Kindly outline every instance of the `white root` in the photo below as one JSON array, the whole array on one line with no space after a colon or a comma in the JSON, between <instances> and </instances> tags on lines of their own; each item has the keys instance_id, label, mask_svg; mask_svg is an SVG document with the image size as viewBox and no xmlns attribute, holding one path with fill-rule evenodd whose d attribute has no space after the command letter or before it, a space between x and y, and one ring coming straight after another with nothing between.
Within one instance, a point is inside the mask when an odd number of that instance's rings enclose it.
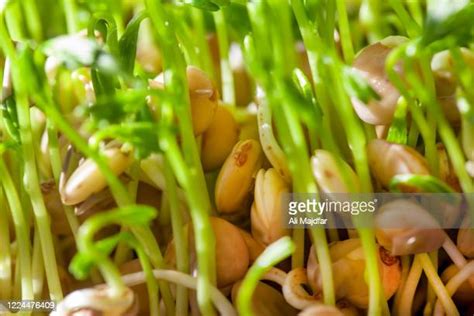
<instances>
[{"instance_id":1,"label":"white root","mask_svg":"<svg viewBox=\"0 0 474 316\"><path fill-rule=\"evenodd\" d=\"M262 278L262 280L266 280L274 282L278 284L283 287L286 279L287 277L287 273L284 272L284 271L277 268L271 268L271 270L265 274Z\"/></svg>"},{"instance_id":2,"label":"white root","mask_svg":"<svg viewBox=\"0 0 474 316\"><path fill-rule=\"evenodd\" d=\"M313 296L308 294L305 290L301 285L303 284L307 284L307 278L306 269L302 268L296 268L288 273L286 278L282 287L282 291L285 298L288 303L292 306L298 309L302 310L311 306L319 301Z\"/></svg>"},{"instance_id":3,"label":"white root","mask_svg":"<svg viewBox=\"0 0 474 316\"><path fill-rule=\"evenodd\" d=\"M445 286L448 293L452 296L462 284L472 276L474 275L474 261L470 261L469 263L465 265L462 269L460 269L458 273L453 276ZM440 300L438 299L436 302L433 315L436 316L441 316L445 314L444 309Z\"/></svg>"},{"instance_id":4,"label":"white root","mask_svg":"<svg viewBox=\"0 0 474 316\"><path fill-rule=\"evenodd\" d=\"M262 148L267 158L275 169L279 172L284 179L289 183L291 182L291 176L289 171L287 162L285 156L274 135L273 130L272 124L271 113L269 107L263 99L262 97L259 102L257 118L258 120L258 124L259 136Z\"/></svg>"},{"instance_id":5,"label":"white root","mask_svg":"<svg viewBox=\"0 0 474 316\"><path fill-rule=\"evenodd\" d=\"M172 270L166 270L156 269L152 271L154 275L157 279L175 283L186 287L190 289L197 290L197 278L191 276L184 273ZM221 315L232 316L237 316L237 313L233 306L221 292L215 287L211 287L211 297L213 301L215 306ZM145 282L145 275L143 271L139 272L123 275L122 278L126 285L131 287Z\"/></svg>"}]
</instances>

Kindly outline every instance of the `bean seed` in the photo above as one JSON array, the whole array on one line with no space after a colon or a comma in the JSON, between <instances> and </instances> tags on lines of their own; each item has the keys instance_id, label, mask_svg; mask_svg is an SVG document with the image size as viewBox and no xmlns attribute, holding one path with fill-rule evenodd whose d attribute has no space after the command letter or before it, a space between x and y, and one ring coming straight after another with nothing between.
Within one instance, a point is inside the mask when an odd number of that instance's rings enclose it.
<instances>
[{"instance_id":1,"label":"bean seed","mask_svg":"<svg viewBox=\"0 0 474 316\"><path fill-rule=\"evenodd\" d=\"M258 172L255 184L255 191L254 196L255 200L251 210L251 220L252 234L256 240L266 245L270 244L280 238L290 233L283 225L283 215L281 202L282 200L282 195L289 192L289 186L275 169L271 168L266 171L262 169Z\"/></svg>"},{"instance_id":2,"label":"bean seed","mask_svg":"<svg viewBox=\"0 0 474 316\"><path fill-rule=\"evenodd\" d=\"M219 98L219 93L215 85L208 76L208 75L198 68L193 66L188 66L186 72L191 109L191 113L194 135L201 135L211 124L218 106ZM149 81L150 88L160 89L164 89L165 80L165 76L163 72L154 79Z\"/></svg>"},{"instance_id":3,"label":"bean seed","mask_svg":"<svg viewBox=\"0 0 474 316\"><path fill-rule=\"evenodd\" d=\"M207 130L202 134L202 145L201 156L203 167L205 171L211 171L217 169L222 165L234 146L238 142L239 129L237 123L229 109L223 106L219 106L217 109L212 122Z\"/></svg>"},{"instance_id":4,"label":"bean seed","mask_svg":"<svg viewBox=\"0 0 474 316\"><path fill-rule=\"evenodd\" d=\"M295 309L287 303L281 292L270 286L262 282L259 282L253 294L252 299L252 309L256 315L261 316L289 316L298 314L296 309ZM236 303L236 299L240 286L240 281L233 286L232 291L232 301Z\"/></svg>"},{"instance_id":5,"label":"bean seed","mask_svg":"<svg viewBox=\"0 0 474 316\"><path fill-rule=\"evenodd\" d=\"M384 187L388 187L389 184L393 176L403 174L411 174L428 175L429 173L427 163L424 157L411 147L405 145L388 142L384 140L375 139L375 140L370 141L367 148L368 152L369 165L373 175Z\"/></svg>"},{"instance_id":6,"label":"bean seed","mask_svg":"<svg viewBox=\"0 0 474 316\"><path fill-rule=\"evenodd\" d=\"M223 219L215 217L210 218L212 228L216 238L216 268L217 286L220 288L228 287L237 281L243 278L248 269L249 263L249 252L245 241L240 231L237 227ZM193 228L188 224L190 252L191 266L196 267L196 258ZM175 266L176 260L174 241L173 239L168 246L165 255L166 262L171 266Z\"/></svg>"},{"instance_id":7,"label":"bean seed","mask_svg":"<svg viewBox=\"0 0 474 316\"><path fill-rule=\"evenodd\" d=\"M323 192L328 194L333 193L343 193L356 192L360 191L360 183L358 177L350 166L344 161L340 159L338 162L337 158L330 152L325 150L316 150L311 159L313 174L319 187ZM348 182L344 177L344 173L346 175Z\"/></svg>"},{"instance_id":8,"label":"bean seed","mask_svg":"<svg viewBox=\"0 0 474 316\"><path fill-rule=\"evenodd\" d=\"M218 176L215 189L215 200L218 211L225 213L231 213L236 212L242 208L247 200L252 189L255 174L261 167L263 160L263 156L262 151L258 142L254 140L246 140L236 144L221 169Z\"/></svg>"},{"instance_id":9,"label":"bean seed","mask_svg":"<svg viewBox=\"0 0 474 316\"><path fill-rule=\"evenodd\" d=\"M449 51L443 51L434 55L431 63L431 67L433 71L437 98L441 105L444 113L449 122L458 125L461 117L457 106L456 97L456 91L458 84L454 69L454 63L453 58ZM474 54L469 50L465 48L461 48L461 54L467 66L474 69Z\"/></svg>"},{"instance_id":10,"label":"bean seed","mask_svg":"<svg viewBox=\"0 0 474 316\"><path fill-rule=\"evenodd\" d=\"M89 158L82 163L73 173L67 181L61 193L61 197L64 204L69 205L75 205L85 200L94 193L99 192L107 186L106 180L93 160ZM131 155L123 152L118 148L110 148L104 150L103 154L107 160L107 164L116 175L120 175L122 173L128 168L132 161Z\"/></svg>"},{"instance_id":11,"label":"bean seed","mask_svg":"<svg viewBox=\"0 0 474 316\"><path fill-rule=\"evenodd\" d=\"M474 230L470 224L469 218L467 216L463 221L461 225L461 227L458 231L457 240L457 246L461 253L465 255L466 257L474 259Z\"/></svg>"},{"instance_id":12,"label":"bean seed","mask_svg":"<svg viewBox=\"0 0 474 316\"><path fill-rule=\"evenodd\" d=\"M370 124L377 125L384 125L389 124L392 120L400 93L389 80L385 70L385 65L386 59L394 47L405 41L405 38L397 36L391 36L379 42L377 42L366 47L357 55L353 63L353 67L361 72L361 75L366 79L368 83L381 98L378 100L372 100L367 104L354 97L352 99L353 106L360 119ZM396 72L401 72L401 68L399 65Z\"/></svg>"},{"instance_id":13,"label":"bean seed","mask_svg":"<svg viewBox=\"0 0 474 316\"><path fill-rule=\"evenodd\" d=\"M330 244L330 253L333 271L337 271L333 276L336 295L336 299L344 299L359 308L367 308L369 300L369 290L364 276L365 270L365 256L359 239L348 239ZM396 291L400 283L401 275L401 269L399 259L394 257L381 247L378 247L378 253L379 271L386 299L388 300ZM314 254L314 250L311 249L307 267L308 279L310 285L316 293L320 292L322 288L322 283L319 265Z\"/></svg>"},{"instance_id":14,"label":"bean seed","mask_svg":"<svg viewBox=\"0 0 474 316\"><path fill-rule=\"evenodd\" d=\"M424 209L416 203L406 200L399 199L386 203L379 209L375 218L376 235L377 241L393 255L407 255L435 251L441 247L446 237L444 232L434 218Z\"/></svg>"}]
</instances>

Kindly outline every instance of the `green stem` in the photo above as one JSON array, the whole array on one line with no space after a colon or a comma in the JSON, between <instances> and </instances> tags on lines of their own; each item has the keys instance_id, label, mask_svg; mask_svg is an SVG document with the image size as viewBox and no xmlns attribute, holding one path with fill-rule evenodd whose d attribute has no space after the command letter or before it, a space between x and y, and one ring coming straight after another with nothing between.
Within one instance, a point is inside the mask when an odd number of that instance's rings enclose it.
<instances>
[{"instance_id":1,"label":"green stem","mask_svg":"<svg viewBox=\"0 0 474 316\"><path fill-rule=\"evenodd\" d=\"M4 161L2 157L0 160L0 176L5 194L9 204L14 226L18 249L17 258L20 259L18 265L18 260L16 266L19 267L21 277L21 298L25 300L34 299L31 268L31 253L27 230L28 226L25 220L18 194Z\"/></svg>"},{"instance_id":2,"label":"green stem","mask_svg":"<svg viewBox=\"0 0 474 316\"><path fill-rule=\"evenodd\" d=\"M0 278L0 299L5 300L10 298L12 294L12 262L10 244L10 228L9 221L10 217L6 199L3 190L0 185L0 240L3 240L0 244L0 271L2 271L2 274Z\"/></svg>"},{"instance_id":3,"label":"green stem","mask_svg":"<svg viewBox=\"0 0 474 316\"><path fill-rule=\"evenodd\" d=\"M21 41L25 39L23 33L24 35L24 24L18 22L23 20L23 15L20 7L21 3L19 2L12 2L7 6L3 15L5 19L6 24L8 27L8 31L13 41Z\"/></svg>"},{"instance_id":4,"label":"green stem","mask_svg":"<svg viewBox=\"0 0 474 316\"><path fill-rule=\"evenodd\" d=\"M40 299L42 298L44 283L44 267L41 246L41 242L39 234L37 229L35 229L33 245L32 265L32 269L33 289L35 299Z\"/></svg>"},{"instance_id":5,"label":"green stem","mask_svg":"<svg viewBox=\"0 0 474 316\"><path fill-rule=\"evenodd\" d=\"M75 0L62 0L67 26L68 33L71 34L77 33L79 30L79 24L77 10L77 4L76 6Z\"/></svg>"},{"instance_id":6,"label":"green stem","mask_svg":"<svg viewBox=\"0 0 474 316\"><path fill-rule=\"evenodd\" d=\"M342 47L345 62L351 65L354 57L354 51L350 32L350 28L347 14L346 5L344 0L337 0L336 5L337 5L339 28L340 32L340 36Z\"/></svg>"},{"instance_id":7,"label":"green stem","mask_svg":"<svg viewBox=\"0 0 474 316\"><path fill-rule=\"evenodd\" d=\"M18 78L18 72L13 75L17 94L17 107L20 129L20 134L22 142L22 147L25 166L24 183L26 189L30 197L39 232L41 239L41 244L43 251L44 264L47 268L46 272L49 290L52 299L60 300L62 297L62 290L60 284L51 230L49 215L46 209L40 187L32 140L29 104L28 97L19 93L21 92L19 82L14 78Z\"/></svg>"},{"instance_id":8,"label":"green stem","mask_svg":"<svg viewBox=\"0 0 474 316\"><path fill-rule=\"evenodd\" d=\"M188 227L185 224L182 215L182 211L180 207L176 189L177 187L173 173L171 171L171 166L165 157L164 162L164 173L166 184L166 193L168 197L174 241L176 256L176 260L177 270L184 273L189 273L188 241L187 236ZM186 287L178 285L176 292L176 312L178 315L187 316L188 312L188 292Z\"/></svg>"},{"instance_id":9,"label":"green stem","mask_svg":"<svg viewBox=\"0 0 474 316\"><path fill-rule=\"evenodd\" d=\"M416 37L420 34L421 30L420 26L414 21L410 15L406 10L404 6L404 3L398 0L389 0L389 2L393 9L395 11L406 30L407 33L409 37Z\"/></svg>"},{"instance_id":10,"label":"green stem","mask_svg":"<svg viewBox=\"0 0 474 316\"><path fill-rule=\"evenodd\" d=\"M43 32L37 4L37 0L24 0L20 2L23 6L23 9L25 16L26 25L28 29L29 33L32 37L32 38L38 42L40 42L43 36Z\"/></svg>"},{"instance_id":11,"label":"green stem","mask_svg":"<svg viewBox=\"0 0 474 316\"><path fill-rule=\"evenodd\" d=\"M379 0L364 0L361 6L361 14L360 19L366 26L369 32L368 37L370 42L375 42L382 39L384 36L384 26L382 22L381 1Z\"/></svg>"},{"instance_id":12,"label":"green stem","mask_svg":"<svg viewBox=\"0 0 474 316\"><path fill-rule=\"evenodd\" d=\"M145 275L147 286L149 301L149 309L150 315L160 315L159 304L159 290L157 281L153 273L153 269L145 252L141 246L138 242L134 242L134 246L141 265ZM178 310L176 310L176 315L180 315L187 316L184 314L180 314Z\"/></svg>"},{"instance_id":13,"label":"green stem","mask_svg":"<svg viewBox=\"0 0 474 316\"><path fill-rule=\"evenodd\" d=\"M234 81L233 74L228 53L229 49L229 41L228 37L227 26L225 22L225 18L223 10L219 10L213 13L213 14L218 40L220 61L221 75L223 98L224 103L231 105L235 105L235 98Z\"/></svg>"},{"instance_id":14,"label":"green stem","mask_svg":"<svg viewBox=\"0 0 474 316\"><path fill-rule=\"evenodd\" d=\"M240 315L251 316L255 314L252 310L252 305L254 292L262 276L271 269L271 267L288 257L295 250L295 246L289 237L283 237L267 247L250 268L244 278L239 289L237 297L237 307Z\"/></svg>"},{"instance_id":15,"label":"green stem","mask_svg":"<svg viewBox=\"0 0 474 316\"><path fill-rule=\"evenodd\" d=\"M416 22L419 25L423 25L423 12L421 6L420 0L410 0L412 1L407 1L407 4L410 12L413 18Z\"/></svg>"},{"instance_id":16,"label":"green stem","mask_svg":"<svg viewBox=\"0 0 474 316\"><path fill-rule=\"evenodd\" d=\"M199 51L199 56L201 61L202 69L208 75L215 80L215 74L214 67L211 56L208 44L206 37L206 32L204 23L203 12L202 10L190 7L191 17L193 24L193 28L196 33L197 40L197 44Z\"/></svg>"}]
</instances>

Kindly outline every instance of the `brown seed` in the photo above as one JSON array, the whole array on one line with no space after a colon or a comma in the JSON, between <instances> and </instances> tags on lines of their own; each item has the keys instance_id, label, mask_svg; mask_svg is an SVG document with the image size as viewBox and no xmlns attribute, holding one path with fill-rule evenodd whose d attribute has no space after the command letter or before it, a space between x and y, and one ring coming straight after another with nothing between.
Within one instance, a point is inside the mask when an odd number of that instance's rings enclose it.
<instances>
[{"instance_id":1,"label":"brown seed","mask_svg":"<svg viewBox=\"0 0 474 316\"><path fill-rule=\"evenodd\" d=\"M204 72L197 68L192 66L188 66L187 71L187 76L189 93L191 104L191 110L194 133L196 135L201 135L211 124L218 105L219 93L214 84Z\"/></svg>"},{"instance_id":2,"label":"brown seed","mask_svg":"<svg viewBox=\"0 0 474 316\"><path fill-rule=\"evenodd\" d=\"M424 209L416 203L406 200L394 200L383 205L377 212L375 219L376 235L377 241L393 255L407 255L435 251L441 247L446 237L446 235L434 218Z\"/></svg>"},{"instance_id":3,"label":"brown seed","mask_svg":"<svg viewBox=\"0 0 474 316\"><path fill-rule=\"evenodd\" d=\"M316 150L311 159L312 168L313 174L320 189L326 194L337 193L360 192L360 183L356 174L350 166L344 161L342 159L338 161L336 157L331 152L324 150ZM343 175L343 171L347 176L349 182L348 184Z\"/></svg>"},{"instance_id":4,"label":"brown seed","mask_svg":"<svg viewBox=\"0 0 474 316\"><path fill-rule=\"evenodd\" d=\"M297 310L289 305L285 300L281 292L270 286L262 282L259 282L253 294L252 299L252 309L255 315L262 316L286 316L297 315ZM239 282L233 286L231 295L233 303L235 304L237 296L241 283Z\"/></svg>"},{"instance_id":5,"label":"brown seed","mask_svg":"<svg viewBox=\"0 0 474 316\"><path fill-rule=\"evenodd\" d=\"M368 287L365 278L365 256L359 239L349 239L337 242L330 244L330 253L332 264L334 283L337 299L345 299L357 307L362 308L367 308L369 299ZM401 277L401 269L399 259L390 255L382 250L378 249L379 272L382 280L385 297L388 300L396 291L400 283ZM321 275L319 265L315 258L313 249L311 249L310 256L308 260L307 270L309 282L315 292L321 291L322 285Z\"/></svg>"},{"instance_id":6,"label":"brown seed","mask_svg":"<svg viewBox=\"0 0 474 316\"><path fill-rule=\"evenodd\" d=\"M457 246L461 253L467 257L474 259L474 230L470 224L469 218L467 216L461 225L461 227L458 231L457 240Z\"/></svg>"},{"instance_id":7,"label":"brown seed","mask_svg":"<svg viewBox=\"0 0 474 316\"><path fill-rule=\"evenodd\" d=\"M263 251L265 248L265 246L253 238L251 234L246 231L239 229L240 232L247 246L249 253L249 263L253 263Z\"/></svg>"},{"instance_id":8,"label":"brown seed","mask_svg":"<svg viewBox=\"0 0 474 316\"><path fill-rule=\"evenodd\" d=\"M227 221L217 217L210 217L211 224L216 240L216 266L217 286L220 288L228 287L237 281L243 278L248 269L249 263L249 251L240 230L235 226ZM188 224L190 252L191 266L196 267L195 241L192 227ZM173 239L168 246L165 255L165 261L171 266L175 266L176 262L175 244Z\"/></svg>"},{"instance_id":9,"label":"brown seed","mask_svg":"<svg viewBox=\"0 0 474 316\"><path fill-rule=\"evenodd\" d=\"M389 80L385 70L386 58L394 48L407 39L397 36L392 36L368 46L358 53L353 63L353 67L358 70L368 83L380 97L380 100L371 100L366 104L354 97L352 100L353 107L360 118L367 123L375 125L384 125L389 124L392 120L400 94ZM396 70L401 73L401 66Z\"/></svg>"},{"instance_id":10,"label":"brown seed","mask_svg":"<svg viewBox=\"0 0 474 316\"><path fill-rule=\"evenodd\" d=\"M453 124L458 125L460 122L461 117L457 106L456 91L458 84L454 68L454 63L453 58L450 52L446 50L438 53L434 55L431 63L431 67L433 71L437 98L440 103L446 118ZM474 69L474 54L469 49L461 48L461 55L464 61L469 68Z\"/></svg>"},{"instance_id":11,"label":"brown seed","mask_svg":"<svg viewBox=\"0 0 474 316\"><path fill-rule=\"evenodd\" d=\"M236 144L224 163L220 171L216 182L215 193L215 200L218 211L225 213L231 213L239 211L245 204L252 189L255 174L261 167L263 159L262 151L258 142L254 140L246 140Z\"/></svg>"},{"instance_id":12,"label":"brown seed","mask_svg":"<svg viewBox=\"0 0 474 316\"><path fill-rule=\"evenodd\" d=\"M208 129L202 134L202 147L201 154L202 164L205 171L211 171L217 169L222 165L234 146L238 140L239 130L238 125L229 109L223 106L219 106L217 109L212 122Z\"/></svg>"},{"instance_id":13,"label":"brown seed","mask_svg":"<svg viewBox=\"0 0 474 316\"><path fill-rule=\"evenodd\" d=\"M191 113L194 135L201 135L211 124L218 106L219 98L219 93L215 85L209 77L203 71L196 67L192 66L187 66L186 73L188 84L188 90L191 108ZM154 79L149 81L150 87L156 89L163 89L165 81L164 74L162 73ZM153 98L150 99L151 106L153 109Z\"/></svg>"},{"instance_id":14,"label":"brown seed","mask_svg":"<svg viewBox=\"0 0 474 316\"><path fill-rule=\"evenodd\" d=\"M82 163L72 174L67 181L61 193L61 197L64 204L69 205L75 205L85 200L93 194L103 190L107 185L105 178L100 171L98 167L93 160L89 158ZM131 154L122 152L119 148L110 148L104 150L103 154L107 161L108 166L116 175L120 175L122 173L128 168L132 161Z\"/></svg>"},{"instance_id":15,"label":"brown seed","mask_svg":"<svg viewBox=\"0 0 474 316\"><path fill-rule=\"evenodd\" d=\"M283 226L283 211L281 203L284 194L289 192L289 186L275 169L271 168L266 171L262 169L258 172L255 184L255 191L254 196L255 200L251 210L251 220L252 234L256 240L266 245L271 243L284 236L289 234L289 230Z\"/></svg>"},{"instance_id":16,"label":"brown seed","mask_svg":"<svg viewBox=\"0 0 474 316\"><path fill-rule=\"evenodd\" d=\"M412 148L408 146L385 141L385 140L376 139L369 142L367 149L370 169L373 175L384 187L388 187L391 180L395 175L408 174L429 175L428 167L425 158Z\"/></svg>"},{"instance_id":17,"label":"brown seed","mask_svg":"<svg viewBox=\"0 0 474 316\"><path fill-rule=\"evenodd\" d=\"M437 143L437 149L439 161L439 177L454 190L458 192L462 192L459 181L457 177L453 166L449 158L444 145L441 143Z\"/></svg>"}]
</instances>

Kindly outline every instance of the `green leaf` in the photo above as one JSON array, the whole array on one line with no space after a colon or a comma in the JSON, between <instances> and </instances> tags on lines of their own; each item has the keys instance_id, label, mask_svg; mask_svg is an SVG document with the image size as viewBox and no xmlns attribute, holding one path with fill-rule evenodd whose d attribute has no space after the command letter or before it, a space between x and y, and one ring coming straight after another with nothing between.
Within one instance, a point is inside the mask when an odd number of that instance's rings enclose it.
<instances>
[{"instance_id":1,"label":"green leaf","mask_svg":"<svg viewBox=\"0 0 474 316\"><path fill-rule=\"evenodd\" d=\"M4 100L0 105L0 109L2 116L3 122L6 130L8 134L15 142L19 143L21 142L20 137L19 129L19 125L16 108L16 104L15 99L13 95L11 95Z\"/></svg>"},{"instance_id":2,"label":"green leaf","mask_svg":"<svg viewBox=\"0 0 474 316\"><path fill-rule=\"evenodd\" d=\"M80 280L84 280L88 278L92 269L95 265L94 258L88 254L83 252L78 252L73 258L69 266L69 270L73 275L76 278ZM95 247L102 255L109 256L117 245L123 238L123 233L120 233L101 240L95 243Z\"/></svg>"},{"instance_id":3,"label":"green leaf","mask_svg":"<svg viewBox=\"0 0 474 316\"><path fill-rule=\"evenodd\" d=\"M115 94L115 91L111 93L102 92L100 97L98 97L96 102L92 105L83 106L81 109L86 114L91 116L95 125L100 128L109 125L122 123L127 117L134 118L133 114L140 112L143 117L149 109L146 103L146 96L150 94L155 94L155 90L151 91L138 87L136 89L124 90L118 90Z\"/></svg>"},{"instance_id":4,"label":"green leaf","mask_svg":"<svg viewBox=\"0 0 474 316\"><path fill-rule=\"evenodd\" d=\"M157 216L157 211L153 207L141 205L131 205L129 206L123 207L111 212L110 211L110 215L116 218L117 222L125 226L148 226L153 219Z\"/></svg>"},{"instance_id":5,"label":"green leaf","mask_svg":"<svg viewBox=\"0 0 474 316\"><path fill-rule=\"evenodd\" d=\"M122 125L114 125L106 127L98 131L93 137L94 141L97 142L107 138L112 138L130 144L135 148L134 153L137 159L144 159L153 153L157 153L161 151L158 142L158 124L154 124L150 122L132 122L130 123L126 123Z\"/></svg>"},{"instance_id":6,"label":"green leaf","mask_svg":"<svg viewBox=\"0 0 474 316\"><path fill-rule=\"evenodd\" d=\"M407 117L406 119L407 113L407 102L402 96L398 101L393 120L388 132L387 141L389 142L403 144L407 144L408 138Z\"/></svg>"},{"instance_id":7,"label":"green leaf","mask_svg":"<svg viewBox=\"0 0 474 316\"><path fill-rule=\"evenodd\" d=\"M141 205L131 205L96 214L88 218L84 224L89 223L95 222L101 224L98 226L105 226L111 224L117 224L122 225L127 227L134 226L148 226L153 219L157 216L157 211L153 207Z\"/></svg>"},{"instance_id":8,"label":"green leaf","mask_svg":"<svg viewBox=\"0 0 474 316\"><path fill-rule=\"evenodd\" d=\"M119 41L119 59L122 69L127 73L132 75L135 63L136 52L137 46L138 34L141 22L147 17L146 12L142 11L135 16L128 24L123 35L121 37Z\"/></svg>"},{"instance_id":9,"label":"green leaf","mask_svg":"<svg viewBox=\"0 0 474 316\"><path fill-rule=\"evenodd\" d=\"M313 92L312 84L305 75L300 69L295 69L293 72L293 81L296 88L300 95L304 99L304 103L300 101L301 109L301 114L304 122L310 126L317 128L320 124L322 120L323 114L322 110L317 102ZM296 96L294 96L295 103L299 101Z\"/></svg>"},{"instance_id":10,"label":"green leaf","mask_svg":"<svg viewBox=\"0 0 474 316\"><path fill-rule=\"evenodd\" d=\"M251 26L250 21L246 7L243 5L232 3L232 4L223 8L223 10L227 27L232 37L238 42L243 42L245 36L251 32Z\"/></svg>"},{"instance_id":11,"label":"green leaf","mask_svg":"<svg viewBox=\"0 0 474 316\"><path fill-rule=\"evenodd\" d=\"M96 31L98 31L104 39L106 45L109 49L114 58L119 58L118 34L116 22L112 14L108 13L101 12L101 13L94 14L92 18L89 23L88 30L88 37L92 39L96 39Z\"/></svg>"},{"instance_id":12,"label":"green leaf","mask_svg":"<svg viewBox=\"0 0 474 316\"><path fill-rule=\"evenodd\" d=\"M94 91L97 99L104 97L110 97L115 95L116 91L116 87L118 86L117 79L114 75L110 74L111 73L104 72L97 68L93 68L91 71L91 78L93 85Z\"/></svg>"}]
</instances>

